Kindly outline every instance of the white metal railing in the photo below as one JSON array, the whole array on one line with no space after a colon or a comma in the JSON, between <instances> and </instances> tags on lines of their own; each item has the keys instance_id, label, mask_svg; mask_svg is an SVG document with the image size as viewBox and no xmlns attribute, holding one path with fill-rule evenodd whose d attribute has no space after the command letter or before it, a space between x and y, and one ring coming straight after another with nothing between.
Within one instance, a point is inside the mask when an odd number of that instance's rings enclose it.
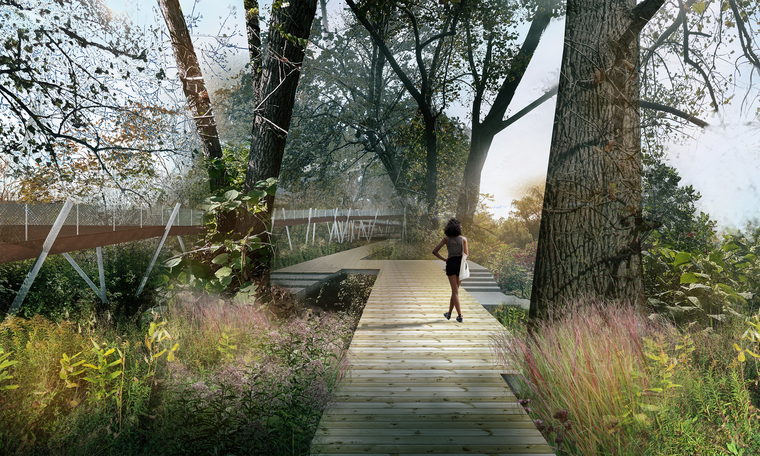
<instances>
[{"instance_id":1,"label":"white metal railing","mask_svg":"<svg viewBox=\"0 0 760 456\"><path fill-rule=\"evenodd\" d=\"M326 224L326 236L329 243L351 241L358 237L366 238L369 242L374 235L389 235L391 231L399 227L403 238L406 232L406 210L391 210L367 209L363 210L351 209L326 209L286 210L282 208L273 212L273 220L285 221L299 220L298 224L306 224L305 246L309 243L309 234L311 228L311 244L315 243L317 227L316 219L321 218ZM289 225L284 224L290 250L294 250ZM378 224L378 217L398 217L398 220L393 222L387 221Z\"/></svg>"},{"instance_id":2,"label":"white metal railing","mask_svg":"<svg viewBox=\"0 0 760 456\"><path fill-rule=\"evenodd\" d=\"M387 210L367 209L362 210L352 209L308 209L296 210L276 209L276 215L277 219L284 219L288 220L313 218L322 217L342 217L350 215L352 217L373 217L377 214L379 216L403 216L404 210L385 209Z\"/></svg>"}]
</instances>

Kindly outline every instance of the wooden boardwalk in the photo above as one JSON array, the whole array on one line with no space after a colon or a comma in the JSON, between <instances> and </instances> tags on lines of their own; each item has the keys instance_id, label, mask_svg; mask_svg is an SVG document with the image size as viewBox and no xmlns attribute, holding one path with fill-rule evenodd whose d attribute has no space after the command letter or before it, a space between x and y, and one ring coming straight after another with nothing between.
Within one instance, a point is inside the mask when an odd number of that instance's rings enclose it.
<instances>
[{"instance_id":1,"label":"wooden boardwalk","mask_svg":"<svg viewBox=\"0 0 760 456\"><path fill-rule=\"evenodd\" d=\"M341 269L374 269L380 271L348 352L350 367L347 378L336 391L337 401L323 416L312 444L313 455L419 455L426 454L555 455L500 376L507 369L495 362L489 344L489 335L504 328L462 288L460 294L464 323L444 319L443 314L448 308L450 288L439 261L378 261L361 259L369 253L368 246L283 269L277 272L335 272Z\"/></svg>"}]
</instances>

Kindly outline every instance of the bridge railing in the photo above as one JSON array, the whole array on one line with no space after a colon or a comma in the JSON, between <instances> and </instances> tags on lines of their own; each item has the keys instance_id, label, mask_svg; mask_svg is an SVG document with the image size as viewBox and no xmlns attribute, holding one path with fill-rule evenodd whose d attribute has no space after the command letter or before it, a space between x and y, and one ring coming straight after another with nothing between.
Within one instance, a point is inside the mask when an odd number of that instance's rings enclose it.
<instances>
[{"instance_id":1,"label":"bridge railing","mask_svg":"<svg viewBox=\"0 0 760 456\"><path fill-rule=\"evenodd\" d=\"M78 204L72 208L63 224L67 231L76 231L70 234L79 234L79 227L110 227L114 231L121 227L166 226L173 208L168 206L161 206L130 208L106 207L94 205ZM52 226L59 214L64 203L0 203L0 240L7 241L25 241L30 239L30 228L36 233L35 227ZM199 226L203 224L205 211L184 208L180 208L173 226Z\"/></svg>"},{"instance_id":2,"label":"bridge railing","mask_svg":"<svg viewBox=\"0 0 760 456\"><path fill-rule=\"evenodd\" d=\"M378 215L379 217L392 216L403 216L403 211L388 209L383 210L371 209L308 209L297 210L276 209L275 213L276 219L305 219L309 217L313 218L332 217L334 216L341 217L349 216L354 217L368 217Z\"/></svg>"}]
</instances>

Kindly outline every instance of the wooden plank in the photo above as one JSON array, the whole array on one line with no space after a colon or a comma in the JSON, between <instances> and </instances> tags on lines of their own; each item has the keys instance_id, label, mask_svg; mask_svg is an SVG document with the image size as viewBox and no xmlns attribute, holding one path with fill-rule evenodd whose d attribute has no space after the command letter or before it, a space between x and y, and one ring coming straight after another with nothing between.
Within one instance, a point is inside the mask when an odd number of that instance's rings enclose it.
<instances>
[{"instance_id":1,"label":"wooden plank","mask_svg":"<svg viewBox=\"0 0 760 456\"><path fill-rule=\"evenodd\" d=\"M493 335L505 329L464 290L459 291L465 323L446 320L442 314L448 310L450 290L446 277L439 265L432 261L387 261L361 260L369 254L369 248L359 248L287 268L280 272L336 272L342 269L374 269L380 271L348 351L349 367L345 378L335 393L335 403L324 413L312 444L312 455L376 455L469 454L550 455L554 454L499 374L510 369L500 364L490 345Z\"/></svg>"}]
</instances>

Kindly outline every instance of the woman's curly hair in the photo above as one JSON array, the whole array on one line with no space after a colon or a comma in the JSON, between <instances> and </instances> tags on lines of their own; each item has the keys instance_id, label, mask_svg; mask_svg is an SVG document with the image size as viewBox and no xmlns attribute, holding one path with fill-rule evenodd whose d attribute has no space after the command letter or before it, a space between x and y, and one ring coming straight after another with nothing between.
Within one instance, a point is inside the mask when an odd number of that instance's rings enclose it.
<instances>
[{"instance_id":1,"label":"woman's curly hair","mask_svg":"<svg viewBox=\"0 0 760 456\"><path fill-rule=\"evenodd\" d=\"M462 227L460 221L454 217L451 217L448 222L444 229L444 234L448 237L456 237L462 235Z\"/></svg>"}]
</instances>

